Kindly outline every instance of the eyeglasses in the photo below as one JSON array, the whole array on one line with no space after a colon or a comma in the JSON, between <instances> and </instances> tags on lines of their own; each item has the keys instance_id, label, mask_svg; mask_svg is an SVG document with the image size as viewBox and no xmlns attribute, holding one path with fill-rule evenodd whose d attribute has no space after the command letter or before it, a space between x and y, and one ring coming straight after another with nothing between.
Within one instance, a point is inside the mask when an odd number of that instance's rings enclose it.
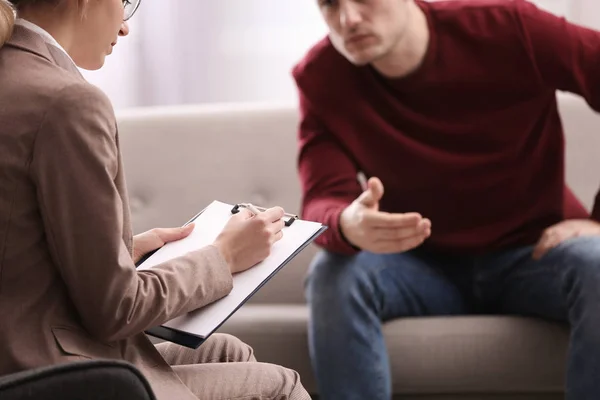
<instances>
[{"instance_id":1,"label":"eyeglasses","mask_svg":"<svg viewBox=\"0 0 600 400\"><path fill-rule=\"evenodd\" d=\"M124 21L126 21L130 19L134 14L137 10L140 5L141 1L142 0L123 0L124 14Z\"/></svg>"}]
</instances>

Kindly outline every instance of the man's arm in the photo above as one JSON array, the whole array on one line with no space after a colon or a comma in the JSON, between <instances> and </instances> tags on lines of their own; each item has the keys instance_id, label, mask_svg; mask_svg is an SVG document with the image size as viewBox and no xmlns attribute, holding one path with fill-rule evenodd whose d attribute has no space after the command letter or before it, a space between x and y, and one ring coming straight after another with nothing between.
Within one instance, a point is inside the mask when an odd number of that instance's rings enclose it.
<instances>
[{"instance_id":1,"label":"man's arm","mask_svg":"<svg viewBox=\"0 0 600 400\"><path fill-rule=\"evenodd\" d=\"M570 23L566 19L542 10L531 3L523 0L516 0L515 5L515 17L527 50L532 56L542 82L550 88L570 92L581 95L595 111L600 111L600 32Z\"/></svg>"},{"instance_id":2,"label":"man's arm","mask_svg":"<svg viewBox=\"0 0 600 400\"><path fill-rule=\"evenodd\" d=\"M531 54L541 80L548 87L557 90L566 91L581 95L595 111L600 112L600 32L570 23L565 19L539 9L533 4L523 0L516 0L515 5L515 18L527 50ZM592 214L592 218L600 221L600 192L598 192Z\"/></svg>"},{"instance_id":3,"label":"man's arm","mask_svg":"<svg viewBox=\"0 0 600 400\"><path fill-rule=\"evenodd\" d=\"M302 215L303 219L318 221L329 226L328 230L316 240L317 244L331 251L346 254L352 254L358 252L342 235L339 224L341 212L363 192L357 179L357 170L355 165L336 140L325 128L319 120L306 98L300 93L300 123L298 135L299 147L298 167L303 196L302 203Z\"/></svg>"}]
</instances>

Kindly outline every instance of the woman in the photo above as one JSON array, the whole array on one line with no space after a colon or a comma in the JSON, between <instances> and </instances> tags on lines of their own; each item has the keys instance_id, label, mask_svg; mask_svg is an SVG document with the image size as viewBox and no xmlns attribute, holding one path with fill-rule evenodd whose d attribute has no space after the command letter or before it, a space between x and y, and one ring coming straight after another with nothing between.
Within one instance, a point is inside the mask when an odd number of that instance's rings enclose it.
<instances>
[{"instance_id":1,"label":"woman","mask_svg":"<svg viewBox=\"0 0 600 400\"><path fill-rule=\"evenodd\" d=\"M214 335L195 352L170 344L152 345L143 331L221 298L232 289L232 274L249 268L266 257L273 243L281 237L283 210L275 207L257 216L242 212L233 217L212 245L147 271L136 271L134 261L167 242L187 237L194 227L152 230L132 238L114 111L105 95L83 79L76 67L99 69L119 37L129 33L127 22L139 5L139 0L10 0L19 17L13 21L13 10L4 0L0 2L0 375L37 367L88 359L105 358L130 361L146 376L159 399L309 399L295 372L277 366L257 363L250 348L230 336Z\"/></svg>"}]
</instances>

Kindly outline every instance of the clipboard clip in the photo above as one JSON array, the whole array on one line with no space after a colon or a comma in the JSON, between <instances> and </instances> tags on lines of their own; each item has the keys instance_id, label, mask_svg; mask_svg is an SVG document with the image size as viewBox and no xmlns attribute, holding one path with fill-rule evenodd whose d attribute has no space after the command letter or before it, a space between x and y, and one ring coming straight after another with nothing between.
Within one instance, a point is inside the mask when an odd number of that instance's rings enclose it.
<instances>
[{"instance_id":1,"label":"clipboard clip","mask_svg":"<svg viewBox=\"0 0 600 400\"><path fill-rule=\"evenodd\" d=\"M254 210L258 210L259 212L263 212L267 210L266 208L255 206L251 204L247 203L241 203L234 205L234 206L231 211L232 214L237 214L240 210L240 208L244 208L249 209L252 211ZM289 218L285 221L285 226L288 227L292 225L295 220L299 219L300 218L296 215L288 213L285 213L284 216Z\"/></svg>"}]
</instances>

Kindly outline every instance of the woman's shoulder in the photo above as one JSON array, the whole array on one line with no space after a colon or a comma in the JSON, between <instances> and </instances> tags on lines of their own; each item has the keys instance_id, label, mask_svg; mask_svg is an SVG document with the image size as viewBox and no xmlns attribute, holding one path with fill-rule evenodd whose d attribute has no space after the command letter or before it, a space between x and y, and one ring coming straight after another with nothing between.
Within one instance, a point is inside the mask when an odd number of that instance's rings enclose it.
<instances>
[{"instance_id":1,"label":"woman's shoulder","mask_svg":"<svg viewBox=\"0 0 600 400\"><path fill-rule=\"evenodd\" d=\"M109 116L114 113L110 101L103 91L85 80L83 76L75 70L68 70L42 57L23 51L16 50L10 54L4 54L4 57L0 56L0 85L3 89L0 93L0 104L17 101L17 105L21 105L25 108L34 111L39 115L52 109L71 108L79 109L86 105L92 104L98 112Z\"/></svg>"},{"instance_id":2,"label":"woman's shoulder","mask_svg":"<svg viewBox=\"0 0 600 400\"><path fill-rule=\"evenodd\" d=\"M111 103L102 90L86 81L78 71L69 71L43 58L15 51L14 58L6 62L7 58L0 56L0 118L0 125L7 129L0 129L0 145L2 140L11 140L31 144L33 153L40 148L56 149L57 143L77 143L81 146L99 148L106 143L111 145L115 140L117 132L116 118Z\"/></svg>"}]
</instances>

